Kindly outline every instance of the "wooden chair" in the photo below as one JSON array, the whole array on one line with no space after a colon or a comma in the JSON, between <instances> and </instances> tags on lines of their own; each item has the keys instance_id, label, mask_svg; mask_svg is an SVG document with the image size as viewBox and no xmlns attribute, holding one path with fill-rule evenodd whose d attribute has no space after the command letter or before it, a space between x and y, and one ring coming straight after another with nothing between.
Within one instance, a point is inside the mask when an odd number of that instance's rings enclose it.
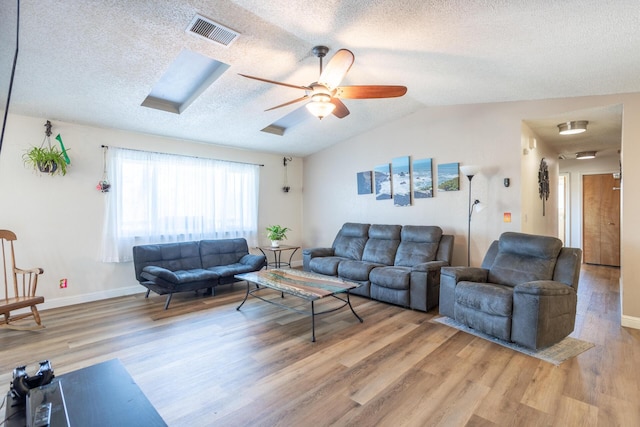
<instances>
[{"instance_id":1,"label":"wooden chair","mask_svg":"<svg viewBox=\"0 0 640 427\"><path fill-rule=\"evenodd\" d=\"M0 318L0 327L23 330L33 330L43 328L36 305L44 302L44 297L36 295L38 276L44 272L42 268L22 269L16 267L13 242L17 239L14 232L7 230L0 230L0 242L2 249L2 262L4 282L4 294L0 296L0 314L4 317ZM13 322L33 316L36 325L24 324L17 324ZM18 314L11 315L11 311L18 311ZM9 286L9 278L11 278L12 286Z\"/></svg>"}]
</instances>

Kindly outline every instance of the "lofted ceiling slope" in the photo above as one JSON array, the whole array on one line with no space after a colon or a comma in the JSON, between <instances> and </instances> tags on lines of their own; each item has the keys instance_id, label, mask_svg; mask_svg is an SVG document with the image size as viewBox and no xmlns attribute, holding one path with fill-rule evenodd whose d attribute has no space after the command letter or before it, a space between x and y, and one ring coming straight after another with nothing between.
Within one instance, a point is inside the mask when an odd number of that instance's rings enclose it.
<instances>
[{"instance_id":1,"label":"lofted ceiling slope","mask_svg":"<svg viewBox=\"0 0 640 427\"><path fill-rule=\"evenodd\" d=\"M10 112L75 123L114 128L268 152L305 156L425 107L434 106L568 97L640 91L640 25L640 10L636 1L566 0L561 2L535 1L438 0L354 1L326 0L292 2L288 0L146 0L142 1L25 0L21 2L20 45ZM341 120L330 116L321 121L310 116L280 136L259 131L297 108L300 103L267 112L263 110L302 96L295 90L239 77L238 72L303 86L318 79L318 61L310 50L320 44L330 47L329 58L340 48L350 49L357 59L342 84L388 84L408 86L408 92L403 98L344 101L352 114ZM183 48L228 64L230 68L179 115L139 106ZM187 33L185 29L197 13L241 33L228 49ZM5 18L15 12L15 1L1 2L0 96L5 99L14 45L3 41L11 40L16 26Z\"/></svg>"}]
</instances>

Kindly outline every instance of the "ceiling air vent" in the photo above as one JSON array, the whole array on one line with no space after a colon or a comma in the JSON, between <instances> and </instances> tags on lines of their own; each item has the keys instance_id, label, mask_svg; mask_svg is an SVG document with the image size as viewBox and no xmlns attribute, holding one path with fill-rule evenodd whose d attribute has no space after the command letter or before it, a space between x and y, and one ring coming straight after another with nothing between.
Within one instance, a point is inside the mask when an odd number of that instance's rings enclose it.
<instances>
[{"instance_id":1,"label":"ceiling air vent","mask_svg":"<svg viewBox=\"0 0 640 427\"><path fill-rule=\"evenodd\" d=\"M200 15L196 15L187 28L187 32L217 43L225 47L227 47L237 39L240 34L220 24Z\"/></svg>"}]
</instances>

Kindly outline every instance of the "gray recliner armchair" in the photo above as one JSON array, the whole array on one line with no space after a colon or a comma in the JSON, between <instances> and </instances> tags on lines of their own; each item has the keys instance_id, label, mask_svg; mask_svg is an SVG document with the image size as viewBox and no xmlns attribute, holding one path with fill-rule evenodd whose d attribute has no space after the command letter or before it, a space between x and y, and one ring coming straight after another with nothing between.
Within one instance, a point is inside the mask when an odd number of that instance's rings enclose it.
<instances>
[{"instance_id":1,"label":"gray recliner armchair","mask_svg":"<svg viewBox=\"0 0 640 427\"><path fill-rule=\"evenodd\" d=\"M481 268L469 267L442 267L440 289L440 313L481 332L533 349L545 348L562 340L573 331L576 313L577 293L582 253L580 249L563 247L559 238L507 232L501 235L498 241L493 242L484 258Z\"/></svg>"}]
</instances>

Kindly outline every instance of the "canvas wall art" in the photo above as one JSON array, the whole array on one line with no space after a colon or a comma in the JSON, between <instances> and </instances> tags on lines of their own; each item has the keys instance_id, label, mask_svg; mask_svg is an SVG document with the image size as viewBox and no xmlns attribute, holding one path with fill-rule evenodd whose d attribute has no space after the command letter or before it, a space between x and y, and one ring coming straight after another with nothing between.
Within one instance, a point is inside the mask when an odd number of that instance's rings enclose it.
<instances>
[{"instance_id":1,"label":"canvas wall art","mask_svg":"<svg viewBox=\"0 0 640 427\"><path fill-rule=\"evenodd\" d=\"M372 171L366 171L364 172L357 172L357 187L359 195L364 194L372 194Z\"/></svg>"},{"instance_id":2,"label":"canvas wall art","mask_svg":"<svg viewBox=\"0 0 640 427\"><path fill-rule=\"evenodd\" d=\"M448 163L438 165L437 179L439 191L459 191L459 163Z\"/></svg>"},{"instance_id":3,"label":"canvas wall art","mask_svg":"<svg viewBox=\"0 0 640 427\"><path fill-rule=\"evenodd\" d=\"M387 162L387 164L379 165L374 168L374 177L376 200L386 200L391 199L392 195L390 166Z\"/></svg>"},{"instance_id":4,"label":"canvas wall art","mask_svg":"<svg viewBox=\"0 0 640 427\"><path fill-rule=\"evenodd\" d=\"M431 158L414 160L412 169L413 185L413 195L415 199L425 198L429 198L433 197L433 185L432 162Z\"/></svg>"},{"instance_id":5,"label":"canvas wall art","mask_svg":"<svg viewBox=\"0 0 640 427\"><path fill-rule=\"evenodd\" d=\"M411 181L409 155L392 159L392 187L394 203L395 206L409 206L411 203Z\"/></svg>"}]
</instances>

